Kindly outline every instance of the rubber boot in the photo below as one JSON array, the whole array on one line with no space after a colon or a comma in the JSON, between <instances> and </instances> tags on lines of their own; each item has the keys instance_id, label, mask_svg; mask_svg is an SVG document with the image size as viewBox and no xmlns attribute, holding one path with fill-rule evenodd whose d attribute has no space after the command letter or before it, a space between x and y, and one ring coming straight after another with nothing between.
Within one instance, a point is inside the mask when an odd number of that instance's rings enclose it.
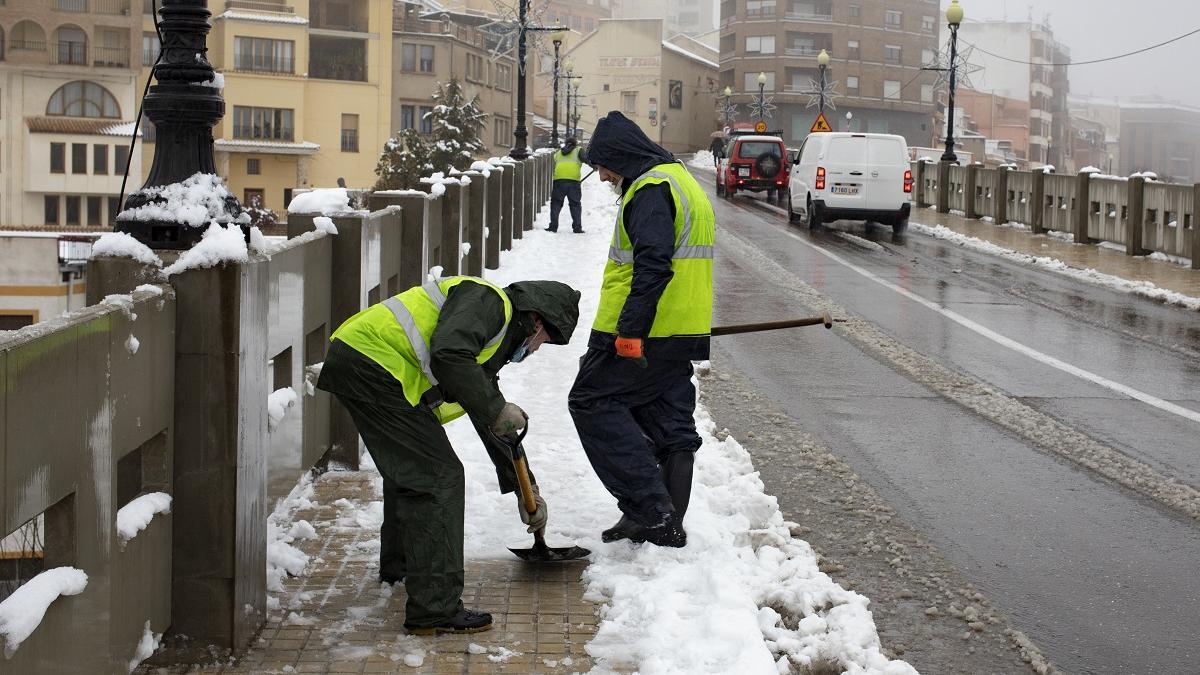
<instances>
[{"instance_id":1,"label":"rubber boot","mask_svg":"<svg viewBox=\"0 0 1200 675\"><path fill-rule=\"evenodd\" d=\"M624 539L632 539L645 529L645 528L634 520L623 514L620 520L613 526L603 531L601 537L602 541L608 543Z\"/></svg>"},{"instance_id":2,"label":"rubber boot","mask_svg":"<svg viewBox=\"0 0 1200 675\"><path fill-rule=\"evenodd\" d=\"M694 452L685 451L671 453L660 466L662 478L672 502L678 520L682 522L689 505L693 474Z\"/></svg>"}]
</instances>

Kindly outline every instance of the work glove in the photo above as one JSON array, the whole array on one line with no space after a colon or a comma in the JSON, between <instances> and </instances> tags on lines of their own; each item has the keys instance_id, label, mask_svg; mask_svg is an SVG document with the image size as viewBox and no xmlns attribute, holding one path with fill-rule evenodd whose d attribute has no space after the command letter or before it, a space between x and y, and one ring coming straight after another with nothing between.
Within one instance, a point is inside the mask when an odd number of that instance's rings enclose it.
<instances>
[{"instance_id":1,"label":"work glove","mask_svg":"<svg viewBox=\"0 0 1200 675\"><path fill-rule=\"evenodd\" d=\"M533 533L544 528L548 520L548 508L546 503L540 495L538 486L535 483L532 487L537 509L532 513L526 512L524 501L521 496L520 491L517 491L518 505L518 509L522 522L528 526L527 531Z\"/></svg>"},{"instance_id":2,"label":"work glove","mask_svg":"<svg viewBox=\"0 0 1200 675\"><path fill-rule=\"evenodd\" d=\"M614 344L617 355L621 357L633 360L640 368L646 368L648 364L643 352L643 340L640 338L629 338L617 336Z\"/></svg>"},{"instance_id":3,"label":"work glove","mask_svg":"<svg viewBox=\"0 0 1200 675\"><path fill-rule=\"evenodd\" d=\"M503 438L517 437L527 424L528 417L524 411L514 403L506 402L500 412L491 424L490 429L496 436Z\"/></svg>"}]
</instances>

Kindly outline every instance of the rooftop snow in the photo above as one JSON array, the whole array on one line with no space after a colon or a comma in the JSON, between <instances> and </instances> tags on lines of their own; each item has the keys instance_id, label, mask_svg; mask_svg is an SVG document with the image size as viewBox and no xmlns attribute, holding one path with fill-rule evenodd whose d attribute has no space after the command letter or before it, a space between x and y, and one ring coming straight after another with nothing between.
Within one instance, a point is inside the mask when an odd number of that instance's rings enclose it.
<instances>
[{"instance_id":1,"label":"rooftop snow","mask_svg":"<svg viewBox=\"0 0 1200 675\"><path fill-rule=\"evenodd\" d=\"M303 17L277 13L250 13L241 11L227 10L215 18L234 20L301 25L309 25L309 20Z\"/></svg>"},{"instance_id":2,"label":"rooftop snow","mask_svg":"<svg viewBox=\"0 0 1200 675\"><path fill-rule=\"evenodd\" d=\"M677 53L714 69L719 69L719 65L716 63L674 44L663 41L662 46L670 51Z\"/></svg>"}]
</instances>

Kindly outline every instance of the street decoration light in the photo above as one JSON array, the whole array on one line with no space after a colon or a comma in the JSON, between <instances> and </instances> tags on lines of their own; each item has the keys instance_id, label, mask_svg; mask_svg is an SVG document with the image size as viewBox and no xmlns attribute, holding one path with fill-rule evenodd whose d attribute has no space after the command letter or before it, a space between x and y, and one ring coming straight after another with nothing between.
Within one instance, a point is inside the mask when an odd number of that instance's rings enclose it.
<instances>
[{"instance_id":1,"label":"street decoration light","mask_svg":"<svg viewBox=\"0 0 1200 675\"><path fill-rule=\"evenodd\" d=\"M765 86L767 79L765 72L760 72L757 78L757 81L759 89L759 106L758 115L760 120L763 119L763 109L765 101L764 98Z\"/></svg>"},{"instance_id":2,"label":"street decoration light","mask_svg":"<svg viewBox=\"0 0 1200 675\"><path fill-rule=\"evenodd\" d=\"M556 147L559 145L558 128L559 96L559 82L560 48L566 36L566 31L556 20L556 26L554 31L549 34L554 47L552 119L552 125L551 144Z\"/></svg>"},{"instance_id":3,"label":"street decoration light","mask_svg":"<svg viewBox=\"0 0 1200 675\"><path fill-rule=\"evenodd\" d=\"M942 161L956 163L957 157L954 151L954 117L957 57L957 33L964 16L964 12L957 0L952 0L951 4L946 11L946 16L951 33L950 50L947 130L945 145L945 151L941 158Z\"/></svg>"},{"instance_id":4,"label":"street decoration light","mask_svg":"<svg viewBox=\"0 0 1200 675\"><path fill-rule=\"evenodd\" d=\"M726 85L723 92L724 100L720 109L724 122L724 126L728 127L736 115L736 105L731 102L732 88Z\"/></svg>"},{"instance_id":5,"label":"street decoration light","mask_svg":"<svg viewBox=\"0 0 1200 675\"><path fill-rule=\"evenodd\" d=\"M823 47L817 58L819 69L819 100L818 109L819 113L823 113L825 108L826 98L825 100L826 78L826 73L830 58L826 50Z\"/></svg>"},{"instance_id":6,"label":"street decoration light","mask_svg":"<svg viewBox=\"0 0 1200 675\"><path fill-rule=\"evenodd\" d=\"M760 72L757 78L759 89L759 95L756 100L752 101L750 105L750 112L752 117L756 117L761 121L771 118L771 112L777 108L773 103L773 97L765 97L765 85L768 79L765 72Z\"/></svg>"}]
</instances>

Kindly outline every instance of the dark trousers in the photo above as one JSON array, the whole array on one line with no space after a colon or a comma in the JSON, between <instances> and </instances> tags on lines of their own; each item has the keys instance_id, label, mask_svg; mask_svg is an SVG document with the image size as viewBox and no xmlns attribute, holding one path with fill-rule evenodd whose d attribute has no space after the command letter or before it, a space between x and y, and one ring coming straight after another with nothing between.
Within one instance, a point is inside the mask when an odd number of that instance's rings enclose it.
<instances>
[{"instance_id":1,"label":"dark trousers","mask_svg":"<svg viewBox=\"0 0 1200 675\"><path fill-rule=\"evenodd\" d=\"M465 492L463 468L441 426L432 412L423 409L387 407L371 401L337 396L353 418L357 429L384 480L384 524L381 530L381 571L404 579L407 598L405 624L409 626L428 626L440 624L460 611L464 580L464 561L463 557Z\"/></svg>"},{"instance_id":2,"label":"dark trousers","mask_svg":"<svg viewBox=\"0 0 1200 675\"><path fill-rule=\"evenodd\" d=\"M593 468L624 514L646 526L655 524L663 514L674 510L659 468L671 453L696 451L702 445L694 424L695 390L691 382L692 366L690 361L650 360L646 369L611 352L589 349L580 360L580 369L568 399L569 408L583 446Z\"/></svg>"},{"instance_id":3,"label":"dark trousers","mask_svg":"<svg viewBox=\"0 0 1200 675\"><path fill-rule=\"evenodd\" d=\"M558 217L562 207L564 199L567 199L572 220L572 227L574 231L582 231L581 210L581 187L579 181L559 179L553 181L549 229L557 232L558 224Z\"/></svg>"}]
</instances>

